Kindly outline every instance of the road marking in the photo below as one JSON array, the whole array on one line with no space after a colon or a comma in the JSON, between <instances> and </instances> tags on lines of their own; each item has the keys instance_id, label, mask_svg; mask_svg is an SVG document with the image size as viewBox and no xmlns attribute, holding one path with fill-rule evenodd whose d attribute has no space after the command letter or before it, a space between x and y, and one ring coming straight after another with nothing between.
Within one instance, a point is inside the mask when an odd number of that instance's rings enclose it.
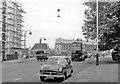
<instances>
[{"instance_id":1,"label":"road marking","mask_svg":"<svg viewBox=\"0 0 120 84\"><path fill-rule=\"evenodd\" d=\"M14 81L21 80L23 78L16 78L18 79L14 79Z\"/></svg>"}]
</instances>

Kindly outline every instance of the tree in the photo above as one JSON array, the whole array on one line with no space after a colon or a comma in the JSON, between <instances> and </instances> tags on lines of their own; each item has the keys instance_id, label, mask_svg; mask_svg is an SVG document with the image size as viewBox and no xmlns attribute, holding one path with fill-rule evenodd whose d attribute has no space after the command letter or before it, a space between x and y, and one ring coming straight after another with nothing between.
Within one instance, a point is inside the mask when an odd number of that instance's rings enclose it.
<instances>
[{"instance_id":1,"label":"tree","mask_svg":"<svg viewBox=\"0 0 120 84\"><path fill-rule=\"evenodd\" d=\"M83 31L83 35L84 34L86 39L95 39L96 37L96 2L87 2L83 4L90 7L89 8L85 10L85 18L87 18L83 21L85 22L83 28L82 26Z\"/></svg>"},{"instance_id":2,"label":"tree","mask_svg":"<svg viewBox=\"0 0 120 84\"><path fill-rule=\"evenodd\" d=\"M120 2L99 2L98 8L99 10L98 9L99 16L98 14L99 19L98 24L99 28L100 32L99 30L100 37L99 37L101 41L100 44L101 42L101 46L105 46L106 46L108 50L109 49L113 48L116 44L119 44L120 34L119 35L120 29ZM102 47L101 48L102 51Z\"/></svg>"},{"instance_id":3,"label":"tree","mask_svg":"<svg viewBox=\"0 0 120 84\"><path fill-rule=\"evenodd\" d=\"M98 22L99 36L99 40L100 40L99 44L99 48L100 50L104 50L113 48L114 45L115 47L115 45L120 43L120 33L119 35L120 29L120 2L99 2L98 5ZM92 27L94 27L92 26L97 24L95 23L94 22L96 21L94 16L92 19L92 21L89 25L88 22L89 24L89 19L85 17L86 18L85 23L83 27L83 29L85 33L84 34L88 36L91 40L91 38L95 39L96 38L96 29L97 29L96 26L94 26L96 28L93 28ZM86 3L88 4L89 3L89 5L87 5L86 4L85 2L86 7L87 6L91 7L89 9L88 11L88 8L85 12L85 16L89 17L90 15L91 17L92 13L86 13L87 10L88 12L92 10L94 13L95 11L93 7L93 4L97 4L94 2L93 1L91 5L91 2L89 2ZM89 33L92 33L92 35L89 35ZM91 28L93 29L90 31L90 30ZM95 32L91 32L92 31L93 31ZM94 34L95 36L93 36Z\"/></svg>"}]
</instances>

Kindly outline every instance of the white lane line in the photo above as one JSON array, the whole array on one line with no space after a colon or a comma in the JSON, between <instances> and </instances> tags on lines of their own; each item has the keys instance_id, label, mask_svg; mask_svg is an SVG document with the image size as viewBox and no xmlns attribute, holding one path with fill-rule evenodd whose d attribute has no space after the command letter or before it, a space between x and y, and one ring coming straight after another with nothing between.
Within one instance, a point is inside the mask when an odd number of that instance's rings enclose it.
<instances>
[{"instance_id":1,"label":"white lane line","mask_svg":"<svg viewBox=\"0 0 120 84\"><path fill-rule=\"evenodd\" d=\"M13 80L15 81L23 79L21 78L17 78L15 79Z\"/></svg>"}]
</instances>

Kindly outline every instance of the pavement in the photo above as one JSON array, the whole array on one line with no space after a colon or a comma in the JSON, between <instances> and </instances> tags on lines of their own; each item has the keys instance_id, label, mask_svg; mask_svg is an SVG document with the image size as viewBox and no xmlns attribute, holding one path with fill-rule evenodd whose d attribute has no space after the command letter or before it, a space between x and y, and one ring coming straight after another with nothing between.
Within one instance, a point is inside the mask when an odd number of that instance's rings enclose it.
<instances>
[{"instance_id":1,"label":"pavement","mask_svg":"<svg viewBox=\"0 0 120 84\"><path fill-rule=\"evenodd\" d=\"M116 66L114 66L114 67L110 65L111 66L107 65L108 66L104 65L100 66L102 65L98 66L94 66L90 67L85 70L81 72L80 71L78 78L79 76L79 80L75 82L118 82L118 78L117 80L118 76L117 74L118 72L116 68L115 70Z\"/></svg>"},{"instance_id":2,"label":"pavement","mask_svg":"<svg viewBox=\"0 0 120 84\"><path fill-rule=\"evenodd\" d=\"M78 73L80 74L77 76L79 79L79 80L75 82L118 82L118 64L114 63L108 63L108 65L106 61L106 63L103 62L105 61L101 62L99 65L95 65L95 63L91 66L85 69L84 71ZM88 59L87 61L91 60L92 59ZM105 58L101 58L99 59L103 59Z\"/></svg>"},{"instance_id":3,"label":"pavement","mask_svg":"<svg viewBox=\"0 0 120 84\"><path fill-rule=\"evenodd\" d=\"M118 65L115 61L114 63L110 57L100 57L99 60L100 60L99 65L96 65L96 61L95 58L89 58L83 63L87 63L91 64L89 67L82 71L78 72L79 73L75 76L77 77L76 80L77 78L76 82L116 82L120 81L120 79L118 79ZM72 82L71 79L69 79L64 82ZM108 58L107 59L109 58L110 61L106 62L108 61L104 59Z\"/></svg>"},{"instance_id":4,"label":"pavement","mask_svg":"<svg viewBox=\"0 0 120 84\"><path fill-rule=\"evenodd\" d=\"M18 59L14 60L2 61L4 62L13 63L16 62L14 63L19 63L31 60L36 59L34 58L30 58L26 59L20 58Z\"/></svg>"}]
</instances>

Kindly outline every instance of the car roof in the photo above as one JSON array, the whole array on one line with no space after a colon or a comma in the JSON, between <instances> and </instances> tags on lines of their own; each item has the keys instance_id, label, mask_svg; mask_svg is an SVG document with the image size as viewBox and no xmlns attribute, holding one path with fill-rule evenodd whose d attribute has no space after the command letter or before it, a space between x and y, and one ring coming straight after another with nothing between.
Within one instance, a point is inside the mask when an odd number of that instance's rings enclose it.
<instances>
[{"instance_id":1,"label":"car roof","mask_svg":"<svg viewBox=\"0 0 120 84\"><path fill-rule=\"evenodd\" d=\"M50 56L52 57L48 57L51 58L70 58L67 56Z\"/></svg>"}]
</instances>

